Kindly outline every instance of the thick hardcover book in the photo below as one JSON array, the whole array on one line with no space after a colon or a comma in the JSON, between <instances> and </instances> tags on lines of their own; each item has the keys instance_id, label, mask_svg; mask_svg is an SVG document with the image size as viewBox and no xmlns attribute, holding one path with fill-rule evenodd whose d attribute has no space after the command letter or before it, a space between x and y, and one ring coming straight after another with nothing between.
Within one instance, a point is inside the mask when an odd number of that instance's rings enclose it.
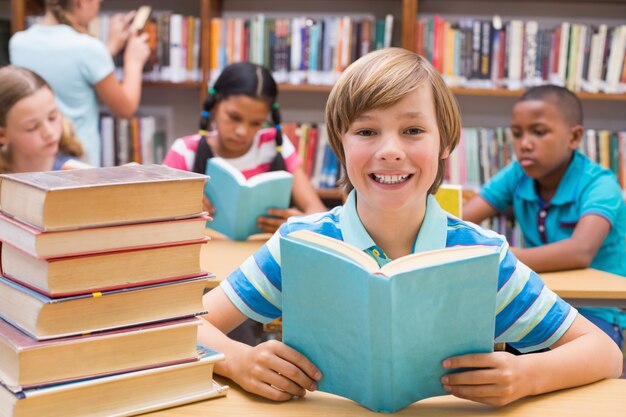
<instances>
[{"instance_id":1,"label":"thick hardcover book","mask_svg":"<svg viewBox=\"0 0 626 417\"><path fill-rule=\"evenodd\" d=\"M347 243L301 229L281 239L283 318L283 341L306 356L321 370L323 377L318 384L319 390L347 397L375 411L393 412L423 398L446 394L439 379L447 372L442 365L443 360L452 356L473 353L485 353L493 350L499 253L493 247L479 246L454 247L414 254L399 258L380 268L372 257Z\"/></svg>"},{"instance_id":2,"label":"thick hardcover book","mask_svg":"<svg viewBox=\"0 0 626 417\"><path fill-rule=\"evenodd\" d=\"M123 166L75 170L6 174L0 175L0 211L42 230L63 230L99 226L181 218L193 216L202 212L202 190L207 176L174 169L159 165L128 165Z\"/></svg>"},{"instance_id":3,"label":"thick hardcover book","mask_svg":"<svg viewBox=\"0 0 626 417\"><path fill-rule=\"evenodd\" d=\"M207 275L177 281L97 293L59 298L51 298L12 281L4 277L0 277L0 317L17 327L37 340L83 334L141 324L197 315L203 313L202 297L207 281Z\"/></svg>"},{"instance_id":4,"label":"thick hardcover book","mask_svg":"<svg viewBox=\"0 0 626 417\"><path fill-rule=\"evenodd\" d=\"M206 184L204 192L215 208L215 213L211 222L207 223L207 227L215 230L234 240L245 240L251 235L263 232L256 226L258 216L267 216L267 209L272 208L284 209L289 207L293 179L293 175L285 171L278 171L263 173L246 180L242 173L222 158L211 158L207 164L206 174L210 177Z\"/></svg>"},{"instance_id":5,"label":"thick hardcover book","mask_svg":"<svg viewBox=\"0 0 626 417\"><path fill-rule=\"evenodd\" d=\"M14 392L34 387L110 374L155 367L169 364L187 362L197 359L196 345L197 331L200 319L193 317L93 334L42 341L38 341L23 333L5 321L0 319L0 380L9 389Z\"/></svg>"},{"instance_id":6,"label":"thick hardcover book","mask_svg":"<svg viewBox=\"0 0 626 417\"><path fill-rule=\"evenodd\" d=\"M224 355L203 346L198 345L198 360L191 362L166 366L143 370L118 374L40 388L28 389L14 394L0 383L0 417L79 417L88 416L93 417L130 416L202 400L227 395L228 386L221 386L212 379L214 363L223 359Z\"/></svg>"},{"instance_id":7,"label":"thick hardcover book","mask_svg":"<svg viewBox=\"0 0 626 417\"><path fill-rule=\"evenodd\" d=\"M139 248L101 253L46 259L37 259L6 242L1 244L1 271L4 276L51 297L59 297L140 286L176 280L181 278L205 275L200 266L200 250L207 240L207 237L197 241L173 243L156 247Z\"/></svg>"},{"instance_id":8,"label":"thick hardcover book","mask_svg":"<svg viewBox=\"0 0 626 417\"><path fill-rule=\"evenodd\" d=\"M89 228L52 232L44 232L18 220L0 213L0 241L7 242L36 258L52 258L64 256L104 252L114 250L151 247L178 242L185 242L203 239L205 235L205 224L209 217L205 214L185 219L165 221L145 222L114 226Z\"/></svg>"}]
</instances>

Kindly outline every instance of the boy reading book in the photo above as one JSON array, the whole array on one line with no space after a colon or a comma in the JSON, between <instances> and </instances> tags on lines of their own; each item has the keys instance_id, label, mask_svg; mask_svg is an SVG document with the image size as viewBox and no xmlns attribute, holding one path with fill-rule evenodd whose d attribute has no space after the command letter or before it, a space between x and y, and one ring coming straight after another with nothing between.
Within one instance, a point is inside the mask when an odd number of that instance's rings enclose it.
<instances>
[{"instance_id":1,"label":"boy reading book","mask_svg":"<svg viewBox=\"0 0 626 417\"><path fill-rule=\"evenodd\" d=\"M547 288L535 273L516 259L503 236L445 214L432 195L439 187L445 171L445 160L458 142L460 134L460 116L454 97L434 68L417 54L396 47L370 53L356 61L344 72L330 94L326 109L326 119L330 142L347 175L343 180L350 193L345 204L328 212L289 219L264 246L218 287L205 295L206 321L199 329L200 340L225 353L226 360L216 366L216 372L232 379L245 389L271 399L284 401L316 389L317 382L324 377L315 365L301 353L280 342L270 341L251 348L233 341L224 334L249 317L266 323L282 314L280 238L295 230L306 229L352 244L370 255L380 264L412 253L452 246L482 244L497 249L499 262L494 341L506 342L523 351L549 347L550 351L529 355L515 356L504 351L448 357L442 361L444 368L455 372L440 378L443 388L456 396L488 404L503 405L524 397L621 375L622 355L616 345L603 333Z\"/></svg>"},{"instance_id":2,"label":"boy reading book","mask_svg":"<svg viewBox=\"0 0 626 417\"><path fill-rule=\"evenodd\" d=\"M464 219L476 223L512 207L523 235L525 247L515 247L511 249L517 257L537 272L586 268L594 268L626 277L626 207L618 181L611 170L603 168L578 151L583 133L583 115L582 104L575 94L563 87L552 85L544 85L527 90L513 107L511 125L513 145L517 159L502 170L485 185L480 194L465 204ZM621 348L623 344L623 331L626 327L626 313L616 308L583 307L579 312L607 333Z\"/></svg>"}]
</instances>

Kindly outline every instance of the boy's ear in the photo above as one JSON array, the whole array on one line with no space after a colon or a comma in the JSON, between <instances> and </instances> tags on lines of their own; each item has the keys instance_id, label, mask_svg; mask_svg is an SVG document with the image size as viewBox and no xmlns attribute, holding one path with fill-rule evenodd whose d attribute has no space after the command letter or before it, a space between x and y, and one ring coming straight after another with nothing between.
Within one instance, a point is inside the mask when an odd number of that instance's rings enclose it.
<instances>
[{"instance_id":1,"label":"boy's ear","mask_svg":"<svg viewBox=\"0 0 626 417\"><path fill-rule=\"evenodd\" d=\"M582 139L583 133L584 133L584 129L582 125L576 125L571 128L571 136L569 144L571 149L577 149Z\"/></svg>"},{"instance_id":2,"label":"boy's ear","mask_svg":"<svg viewBox=\"0 0 626 417\"><path fill-rule=\"evenodd\" d=\"M448 158L449 157L451 152L450 151L450 146L446 146L441 153L440 158L441 159L443 160Z\"/></svg>"},{"instance_id":3,"label":"boy's ear","mask_svg":"<svg viewBox=\"0 0 626 417\"><path fill-rule=\"evenodd\" d=\"M8 143L8 140L5 134L5 128L1 127L0 128L0 145L4 145Z\"/></svg>"}]
</instances>

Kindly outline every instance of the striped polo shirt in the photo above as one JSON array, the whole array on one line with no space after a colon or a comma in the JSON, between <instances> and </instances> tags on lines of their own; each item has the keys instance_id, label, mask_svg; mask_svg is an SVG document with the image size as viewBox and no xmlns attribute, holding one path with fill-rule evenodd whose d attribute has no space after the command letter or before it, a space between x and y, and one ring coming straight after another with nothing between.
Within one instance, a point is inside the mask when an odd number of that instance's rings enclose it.
<instances>
[{"instance_id":1,"label":"striped polo shirt","mask_svg":"<svg viewBox=\"0 0 626 417\"><path fill-rule=\"evenodd\" d=\"M442 210L432 195L429 195L425 217L413 248L413 253L461 245L483 245L496 247L500 254L500 260L496 306L496 324L494 342L505 342L523 352L541 349L552 345L566 332L576 316L576 310L548 289L537 275L513 256L504 237L493 232L459 219ZM299 217L293 217L283 224L264 246L251 256L221 284L222 290L244 315L261 322L268 322L282 314L280 237L300 229L305 229L347 242L370 254L379 250L361 222L356 210L356 193L352 191L345 204L328 212Z\"/></svg>"},{"instance_id":2,"label":"striped polo shirt","mask_svg":"<svg viewBox=\"0 0 626 417\"><path fill-rule=\"evenodd\" d=\"M275 132L275 128L266 128L260 130L255 137L251 146L248 152L240 157L224 159L236 168L248 179L261 173L268 172L271 164L276 155ZM164 165L174 168L188 171L192 171L195 158L201 136L199 134L195 134L176 139L163 160ZM296 171L301 165L301 161L297 154L293 145L287 136L283 135L283 139L282 154L288 171L292 173Z\"/></svg>"}]
</instances>

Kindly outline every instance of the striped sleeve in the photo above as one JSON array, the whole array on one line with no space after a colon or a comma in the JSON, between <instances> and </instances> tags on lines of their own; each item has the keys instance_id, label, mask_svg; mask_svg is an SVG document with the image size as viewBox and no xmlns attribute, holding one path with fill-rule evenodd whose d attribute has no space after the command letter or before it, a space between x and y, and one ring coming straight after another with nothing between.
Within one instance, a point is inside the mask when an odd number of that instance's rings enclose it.
<instances>
[{"instance_id":1,"label":"striped sleeve","mask_svg":"<svg viewBox=\"0 0 626 417\"><path fill-rule=\"evenodd\" d=\"M505 342L522 352L533 351L549 347L561 338L570 326L576 315L576 310L561 299L544 284L536 273L516 259L505 243L500 262L499 289L496 298L496 321L495 342Z\"/></svg>"},{"instance_id":2,"label":"striped sleeve","mask_svg":"<svg viewBox=\"0 0 626 417\"><path fill-rule=\"evenodd\" d=\"M275 234L255 253L246 259L242 265L225 280L220 285L228 297L243 314L259 322L266 323L280 316L282 299L281 286L281 274L279 245L281 235L287 234L287 227L284 223Z\"/></svg>"},{"instance_id":3,"label":"striped sleeve","mask_svg":"<svg viewBox=\"0 0 626 417\"><path fill-rule=\"evenodd\" d=\"M291 141L286 135L283 135L283 147L281 153L284 159L286 165L287 171L293 173L303 164Z\"/></svg>"},{"instance_id":4,"label":"striped sleeve","mask_svg":"<svg viewBox=\"0 0 626 417\"><path fill-rule=\"evenodd\" d=\"M498 284L496 299L496 318L495 341L509 344L521 352L533 351L548 347L560 339L570 326L577 314L576 310L546 287L538 275L518 260L509 249L509 245L504 237L491 230L484 229L479 226L449 217L446 246L477 244L499 247L500 257Z\"/></svg>"},{"instance_id":5,"label":"striped sleeve","mask_svg":"<svg viewBox=\"0 0 626 417\"><path fill-rule=\"evenodd\" d=\"M276 233L269 239L267 243L245 261L242 265L220 284L226 295L243 314L256 321L266 323L282 315L282 277L280 247L280 238L295 230L306 229L342 240L341 230L339 224L339 214L341 207L337 207L329 212L312 214L307 216L301 216L291 217L286 223L282 224Z\"/></svg>"},{"instance_id":6,"label":"striped sleeve","mask_svg":"<svg viewBox=\"0 0 626 417\"><path fill-rule=\"evenodd\" d=\"M171 147L168 151L163 161L163 164L170 167L187 171L192 171L198 145L198 141L192 136L188 136L182 138L176 139Z\"/></svg>"}]
</instances>

